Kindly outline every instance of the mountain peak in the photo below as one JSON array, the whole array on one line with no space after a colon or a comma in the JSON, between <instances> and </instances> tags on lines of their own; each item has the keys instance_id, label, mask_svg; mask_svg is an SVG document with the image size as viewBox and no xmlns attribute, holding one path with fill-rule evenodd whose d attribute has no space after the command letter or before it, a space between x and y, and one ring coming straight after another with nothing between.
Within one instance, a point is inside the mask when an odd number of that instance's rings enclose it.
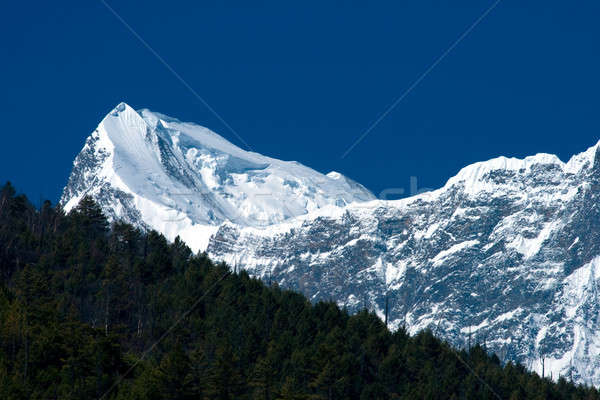
<instances>
[{"instance_id":1,"label":"mountain peak","mask_svg":"<svg viewBox=\"0 0 600 400\"><path fill-rule=\"evenodd\" d=\"M121 102L115 106L108 114L107 116L109 115L113 116L117 116L121 113L128 111L132 111L135 112L135 110L125 102Z\"/></svg>"},{"instance_id":2,"label":"mountain peak","mask_svg":"<svg viewBox=\"0 0 600 400\"><path fill-rule=\"evenodd\" d=\"M598 153L600 150L600 140L596 144L590 147L585 151L579 154L574 155L566 164L565 167L566 171L573 173L577 173L585 168L593 168L598 158Z\"/></svg>"},{"instance_id":3,"label":"mountain peak","mask_svg":"<svg viewBox=\"0 0 600 400\"><path fill-rule=\"evenodd\" d=\"M341 173L340 173L336 171L331 171L325 175L332 179L338 180L344 177L343 176Z\"/></svg>"},{"instance_id":4,"label":"mountain peak","mask_svg":"<svg viewBox=\"0 0 600 400\"><path fill-rule=\"evenodd\" d=\"M510 158L502 156L485 161L472 164L461 169L458 174L448 180L446 186L451 186L456 184L463 183L468 192L477 192L488 187L486 184L489 180L490 174L495 171L510 172L518 174L528 174L534 166L541 165L557 165L563 169L564 163L555 155L543 153L538 154L520 159L512 157Z\"/></svg>"},{"instance_id":5,"label":"mountain peak","mask_svg":"<svg viewBox=\"0 0 600 400\"><path fill-rule=\"evenodd\" d=\"M550 167L554 167L566 173L576 174L593 167L597 158L597 155L600 150L600 141L585 151L575 155L566 163L562 161L554 154L541 153L521 159L512 157L510 158L502 156L485 161L472 164L463 168L453 177L448 180L445 187L450 187L459 184L463 184L467 193L477 193L483 191L497 190L499 182L501 185L504 181L496 178L501 174L505 175L528 176L534 168Z\"/></svg>"},{"instance_id":6,"label":"mountain peak","mask_svg":"<svg viewBox=\"0 0 600 400\"><path fill-rule=\"evenodd\" d=\"M229 221L241 226L263 228L329 206L341 206L355 202L371 200L375 197L366 189L348 179L334 179L298 163L279 160L243 150L207 128L144 109L136 111L125 103L120 103L103 119L75 160L73 170L60 200L68 212L86 194L93 196L112 220L121 219L139 226L152 228L162 232L170 239L180 236L195 250L205 250L209 234L213 234L216 227Z\"/></svg>"}]
</instances>

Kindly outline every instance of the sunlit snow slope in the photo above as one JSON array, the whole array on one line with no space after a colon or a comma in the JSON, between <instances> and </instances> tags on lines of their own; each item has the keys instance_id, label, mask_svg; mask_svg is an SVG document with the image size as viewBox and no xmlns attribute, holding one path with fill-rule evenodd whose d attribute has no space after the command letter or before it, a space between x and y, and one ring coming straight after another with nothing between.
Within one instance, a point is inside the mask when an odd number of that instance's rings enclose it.
<instances>
[{"instance_id":1,"label":"sunlit snow slope","mask_svg":"<svg viewBox=\"0 0 600 400\"><path fill-rule=\"evenodd\" d=\"M172 240L179 234L194 250L205 250L210 236L220 224L226 221L242 226L265 227L330 205L341 206L354 202L374 199L373 195L363 187L335 172L325 175L295 162L286 162L242 150L208 129L191 123L187 123L147 110L136 111L122 102L103 119L75 160L73 170L60 201L68 212L86 194L95 198L110 217L158 230Z\"/></svg>"}]
</instances>

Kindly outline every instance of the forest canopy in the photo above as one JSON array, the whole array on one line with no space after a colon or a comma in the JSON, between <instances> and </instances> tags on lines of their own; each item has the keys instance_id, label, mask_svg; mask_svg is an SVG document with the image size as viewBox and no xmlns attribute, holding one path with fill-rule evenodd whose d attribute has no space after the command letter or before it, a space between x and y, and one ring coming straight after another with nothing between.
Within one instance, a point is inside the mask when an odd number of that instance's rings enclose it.
<instances>
[{"instance_id":1,"label":"forest canopy","mask_svg":"<svg viewBox=\"0 0 600 400\"><path fill-rule=\"evenodd\" d=\"M510 362L503 364L478 343L467 349L456 349L426 330L411 337L403 328L392 333L376 315L365 310L353 316L330 301L311 304L303 295L261 282L243 271L232 272L227 265L213 263L205 254L194 254L178 237L172 244L156 231L145 232L123 223L109 223L98 205L88 196L69 214L47 201L36 207L9 183L0 188L0 399L14 399L412 399L599 399L597 389L572 384L562 377L555 382Z\"/></svg>"}]
</instances>

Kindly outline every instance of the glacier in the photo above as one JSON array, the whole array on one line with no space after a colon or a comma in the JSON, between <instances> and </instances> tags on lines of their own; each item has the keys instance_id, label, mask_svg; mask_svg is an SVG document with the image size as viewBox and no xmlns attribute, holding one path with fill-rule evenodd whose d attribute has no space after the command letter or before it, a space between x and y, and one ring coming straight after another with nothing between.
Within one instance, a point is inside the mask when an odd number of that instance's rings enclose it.
<instances>
[{"instance_id":1,"label":"glacier","mask_svg":"<svg viewBox=\"0 0 600 400\"><path fill-rule=\"evenodd\" d=\"M427 328L460 348L479 341L504 361L519 361L530 369L557 379L560 375L581 383L600 385L600 300L598 293L600 258L600 143L564 162L551 154L539 154L521 159L501 157L464 167L441 188L400 200L377 200L366 188L338 173L322 174L295 162L285 162L240 149L208 129L147 110L136 111L122 102L103 119L77 156L60 202L68 212L85 194L93 197L111 220L123 220L145 229L156 229L170 239L180 236L195 251L205 251L213 258L306 294L312 301L331 300L353 312L366 307L383 317L388 303L390 329L404 326L412 333Z\"/></svg>"}]
</instances>

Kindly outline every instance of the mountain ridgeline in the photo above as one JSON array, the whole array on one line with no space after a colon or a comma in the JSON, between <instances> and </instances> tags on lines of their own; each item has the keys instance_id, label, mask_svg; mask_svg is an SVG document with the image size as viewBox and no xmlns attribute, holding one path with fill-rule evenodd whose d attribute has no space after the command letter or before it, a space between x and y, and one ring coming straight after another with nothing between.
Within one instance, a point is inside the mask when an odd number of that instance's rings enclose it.
<instances>
[{"instance_id":1,"label":"mountain ridgeline","mask_svg":"<svg viewBox=\"0 0 600 400\"><path fill-rule=\"evenodd\" d=\"M599 399L597 389L571 384L563 376L556 382L528 371L524 366L510 362L504 364L481 343L472 342L466 349L458 350L426 330L412 336L403 328L391 332L377 316L364 310L352 315L332 302L310 303L303 295L261 282L242 271L232 271L226 264L213 264L204 254L196 255L179 239L170 242L157 231L145 232L125 223L110 223L92 198L85 196L69 214L45 201L38 210L22 195L17 195L12 185L6 184L0 191L0 399L288 399L560 399Z\"/></svg>"},{"instance_id":2,"label":"mountain ridgeline","mask_svg":"<svg viewBox=\"0 0 600 400\"><path fill-rule=\"evenodd\" d=\"M146 231L157 230L172 242L178 235L194 252L205 251L211 258L306 295L312 302L332 300L353 314L366 307L384 319L386 308L391 329L404 326L411 335L427 328L459 348L466 345L467 336L475 337L505 361L519 362L542 375L563 376L588 385L600 385L600 193L600 145L596 145L564 162L551 154L539 154L521 159L501 157L464 167L440 189L395 201L376 200L365 188L338 173L321 174L298 163L281 161L240 149L210 130L147 110L136 111L121 103L102 120L76 159L60 203L70 212L85 195L92 197L111 221L125 221Z\"/></svg>"}]
</instances>

